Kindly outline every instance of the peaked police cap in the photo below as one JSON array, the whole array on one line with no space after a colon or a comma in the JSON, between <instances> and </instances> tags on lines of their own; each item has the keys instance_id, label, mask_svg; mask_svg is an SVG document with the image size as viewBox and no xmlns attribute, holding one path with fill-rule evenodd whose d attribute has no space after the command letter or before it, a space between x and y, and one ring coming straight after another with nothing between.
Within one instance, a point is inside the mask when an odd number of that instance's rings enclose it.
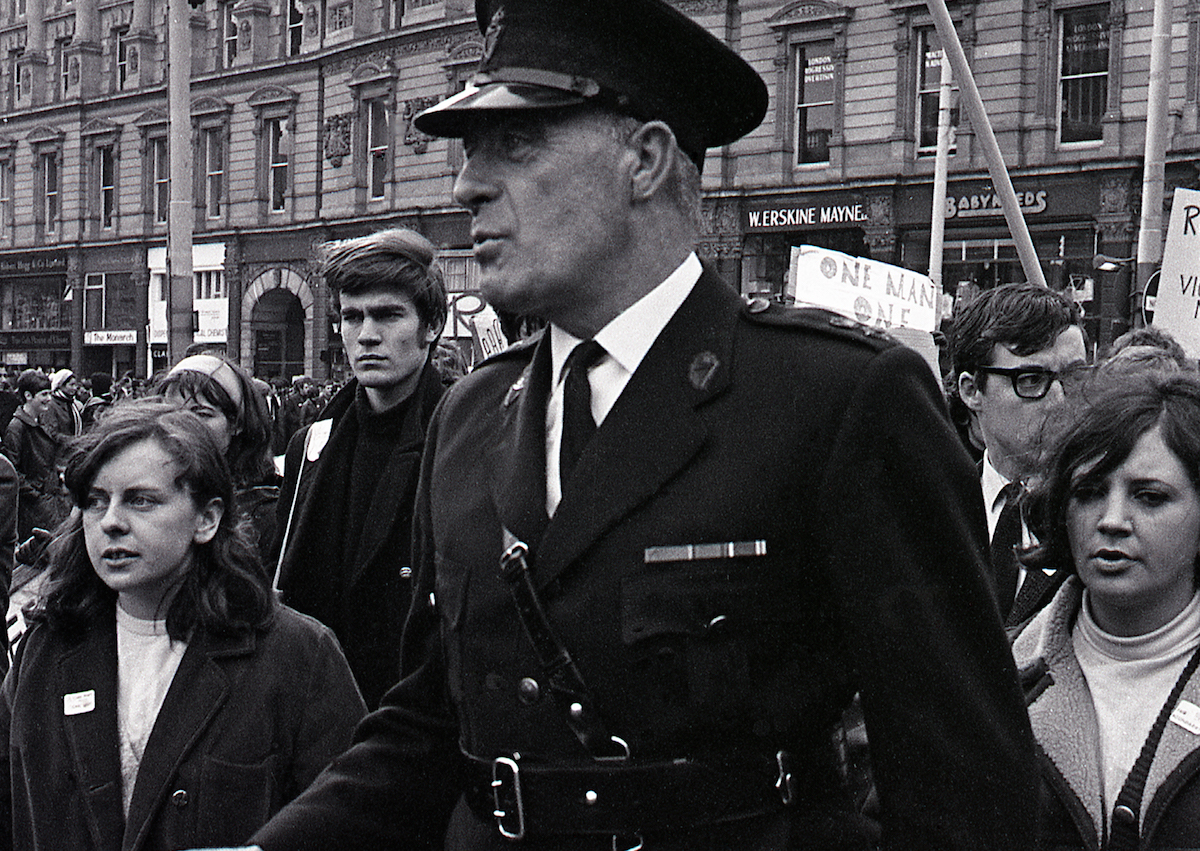
<instances>
[{"instance_id":1,"label":"peaked police cap","mask_svg":"<svg viewBox=\"0 0 1200 851\"><path fill-rule=\"evenodd\" d=\"M476 0L476 17L485 38L485 52L468 88L421 113L415 120L417 129L435 136L462 137L471 120L488 111L524 111L594 103L644 121L661 119L671 127L682 149L700 165L705 149L730 143L756 128L765 114L769 97L763 80L743 59L700 25L661 0Z\"/></svg>"}]
</instances>

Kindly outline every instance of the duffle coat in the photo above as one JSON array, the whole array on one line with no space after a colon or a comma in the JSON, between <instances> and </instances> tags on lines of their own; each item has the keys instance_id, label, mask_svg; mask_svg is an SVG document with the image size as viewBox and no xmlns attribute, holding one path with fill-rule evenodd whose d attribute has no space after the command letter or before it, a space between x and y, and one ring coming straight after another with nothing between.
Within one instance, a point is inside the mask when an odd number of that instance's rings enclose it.
<instances>
[{"instance_id":1,"label":"duffle coat","mask_svg":"<svg viewBox=\"0 0 1200 851\"><path fill-rule=\"evenodd\" d=\"M0 709L0 759L0 848L22 851L164 851L211 846L236 846L308 785L318 772L349 744L353 727L366 710L332 632L308 617L280 606L270 630L230 639L198 634L189 642L146 745L126 821L123 815L117 716L117 657L115 611L78 638L68 638L38 624L23 637L16 663L5 682Z\"/></svg>"},{"instance_id":2,"label":"duffle coat","mask_svg":"<svg viewBox=\"0 0 1200 851\"><path fill-rule=\"evenodd\" d=\"M1083 586L1077 576L1070 576L1051 601L1017 637L1012 648L1027 692L1029 714L1037 746L1042 789L1041 804L1040 848L1046 851L1098 851L1105 846L1106 822L1102 801L1102 778L1098 755L1099 732L1092 697L1073 649L1071 633L1081 605ZM1140 850L1155 851L1200 848L1200 733L1169 720L1151 763L1139 814ZM1200 706L1200 674L1193 674L1179 699Z\"/></svg>"}]
</instances>

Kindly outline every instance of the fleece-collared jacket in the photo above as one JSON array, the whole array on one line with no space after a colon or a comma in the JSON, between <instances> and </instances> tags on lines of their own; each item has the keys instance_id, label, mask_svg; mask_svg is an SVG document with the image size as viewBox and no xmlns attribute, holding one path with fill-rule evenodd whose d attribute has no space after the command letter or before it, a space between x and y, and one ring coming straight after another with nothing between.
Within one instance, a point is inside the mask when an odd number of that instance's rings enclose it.
<instances>
[{"instance_id":1,"label":"fleece-collared jacket","mask_svg":"<svg viewBox=\"0 0 1200 851\"><path fill-rule=\"evenodd\" d=\"M1042 784L1040 849L1102 849L1106 823L1101 795L1102 777L1098 754L1099 731L1091 694L1073 649L1071 632L1081 605L1083 586L1074 575L1065 582L1052 600L1014 641L1013 652L1026 687L1029 715L1037 745ZM1200 732L1170 720L1160 740L1146 782L1139 818L1141 851L1200 848ZM1200 707L1200 674L1195 674L1186 685L1180 699Z\"/></svg>"}]
</instances>

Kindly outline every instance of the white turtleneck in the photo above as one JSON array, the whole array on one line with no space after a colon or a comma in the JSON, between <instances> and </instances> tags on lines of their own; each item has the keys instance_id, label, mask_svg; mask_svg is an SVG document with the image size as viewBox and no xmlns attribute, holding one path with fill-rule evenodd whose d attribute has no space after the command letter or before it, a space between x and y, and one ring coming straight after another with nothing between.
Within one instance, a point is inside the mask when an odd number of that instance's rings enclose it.
<instances>
[{"instance_id":1,"label":"white turtleneck","mask_svg":"<svg viewBox=\"0 0 1200 851\"><path fill-rule=\"evenodd\" d=\"M1147 634L1127 637L1111 635L1097 625L1090 612L1089 596L1086 590L1072 634L1073 648L1092 696L1100 736L1099 750L1106 815L1110 818L1117 796L1146 740L1155 720L1193 652L1200 643L1200 593L1171 621Z\"/></svg>"},{"instance_id":2,"label":"white turtleneck","mask_svg":"<svg viewBox=\"0 0 1200 851\"><path fill-rule=\"evenodd\" d=\"M139 767L149 737L177 669L186 649L186 642L172 641L167 631L165 620L140 620L117 606L118 696L118 721L124 809L127 816Z\"/></svg>"}]
</instances>

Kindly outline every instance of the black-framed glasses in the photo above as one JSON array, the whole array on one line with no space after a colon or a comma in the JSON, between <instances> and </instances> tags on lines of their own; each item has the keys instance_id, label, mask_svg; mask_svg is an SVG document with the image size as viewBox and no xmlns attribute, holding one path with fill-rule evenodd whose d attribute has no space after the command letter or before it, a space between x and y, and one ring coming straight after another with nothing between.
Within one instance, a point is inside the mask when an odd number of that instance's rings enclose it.
<instances>
[{"instance_id":1,"label":"black-framed glasses","mask_svg":"<svg viewBox=\"0 0 1200 851\"><path fill-rule=\"evenodd\" d=\"M1044 398L1055 380L1061 381L1064 391L1070 391L1086 380L1092 371L1092 367L1081 362L1069 366L1060 371L1038 366L1007 367L1009 368L986 366L979 367L978 371L993 374L1009 376L1015 394L1022 399L1037 400Z\"/></svg>"}]
</instances>

